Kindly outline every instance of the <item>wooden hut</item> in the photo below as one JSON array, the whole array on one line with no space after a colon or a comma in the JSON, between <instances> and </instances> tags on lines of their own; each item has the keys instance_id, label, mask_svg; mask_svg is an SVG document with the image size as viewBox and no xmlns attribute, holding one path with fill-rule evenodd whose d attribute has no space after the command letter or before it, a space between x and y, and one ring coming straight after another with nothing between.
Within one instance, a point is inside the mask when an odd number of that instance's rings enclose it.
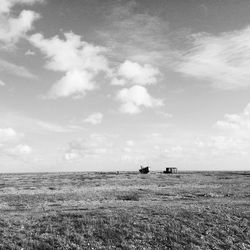
<instances>
[{"instance_id":1,"label":"wooden hut","mask_svg":"<svg viewBox=\"0 0 250 250\"><path fill-rule=\"evenodd\" d=\"M177 168L175 167L167 167L165 171L162 172L165 174L176 174L177 172Z\"/></svg>"},{"instance_id":2,"label":"wooden hut","mask_svg":"<svg viewBox=\"0 0 250 250\"><path fill-rule=\"evenodd\" d=\"M141 165L141 169L140 167L139 172L142 174L148 174L149 172L149 167L148 166L146 167L142 167Z\"/></svg>"}]
</instances>

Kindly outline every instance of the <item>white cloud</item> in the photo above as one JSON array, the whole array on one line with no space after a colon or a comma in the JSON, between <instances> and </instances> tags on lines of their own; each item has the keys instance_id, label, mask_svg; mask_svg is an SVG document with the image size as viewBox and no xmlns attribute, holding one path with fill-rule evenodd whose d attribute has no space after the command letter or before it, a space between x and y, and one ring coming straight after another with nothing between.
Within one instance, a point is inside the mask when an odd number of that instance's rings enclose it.
<instances>
[{"instance_id":1,"label":"white cloud","mask_svg":"<svg viewBox=\"0 0 250 250\"><path fill-rule=\"evenodd\" d=\"M67 151L64 156L64 159L67 161L71 161L76 160L80 158L81 158L81 154L76 150L72 149L70 149L68 153Z\"/></svg>"},{"instance_id":2,"label":"white cloud","mask_svg":"<svg viewBox=\"0 0 250 250\"><path fill-rule=\"evenodd\" d=\"M2 48L10 48L14 46L19 40L20 38L25 36L28 31L32 30L34 21L38 19L40 15L33 11L29 10L22 10L18 16L17 17L13 17L11 11L11 10L14 6L18 4L20 5L27 4L31 5L37 2L44 2L41 0L1 0L0 11L0 45L2 42Z\"/></svg>"},{"instance_id":3,"label":"white cloud","mask_svg":"<svg viewBox=\"0 0 250 250\"><path fill-rule=\"evenodd\" d=\"M102 72L109 76L110 71L106 57L103 54L107 51L102 47L96 46L81 40L81 36L71 33L73 32L64 34L65 39L61 39L57 36L53 37L49 39L45 39L42 34L35 34L30 37L30 42L41 50L46 56L47 60L46 67L51 70L65 72L65 74L58 82L54 84L49 92L49 96L54 98L61 97L65 97L73 95L84 95L86 91L89 91L95 89L94 78L98 76L98 74Z\"/></svg>"},{"instance_id":4,"label":"white cloud","mask_svg":"<svg viewBox=\"0 0 250 250\"><path fill-rule=\"evenodd\" d=\"M175 70L189 76L191 76L199 79L211 81L214 87L228 90L248 87L250 83L249 79L250 77L249 67L250 69L250 27L238 31L226 32L216 36L210 34L204 33L197 34L192 36L193 42L193 47L184 54L183 55L179 64L175 65Z\"/></svg>"},{"instance_id":5,"label":"white cloud","mask_svg":"<svg viewBox=\"0 0 250 250\"><path fill-rule=\"evenodd\" d=\"M57 82L52 86L48 94L48 97L53 98L63 97L74 96L78 97L83 96L87 93L85 92L95 89L95 85L93 81L93 74L92 74L87 71L83 71L73 70L74 71L69 71Z\"/></svg>"},{"instance_id":6,"label":"white cloud","mask_svg":"<svg viewBox=\"0 0 250 250\"><path fill-rule=\"evenodd\" d=\"M202 154L207 157L216 156L221 158L225 157L228 155L234 156L232 155L242 156L247 148L249 148L249 143L246 143L241 140L241 138L238 138L232 135L233 136L223 135L218 135L216 136L212 135L214 136L209 136L209 137L202 140L202 144L197 144L196 142L197 150L197 154Z\"/></svg>"},{"instance_id":7,"label":"white cloud","mask_svg":"<svg viewBox=\"0 0 250 250\"><path fill-rule=\"evenodd\" d=\"M60 71L64 72L78 69L79 70L89 70L93 72L108 71L108 63L106 58L102 55L105 51L104 47L95 46L91 44L81 40L81 36L75 34L71 32L69 33L64 33L65 40L55 36L49 39L44 38L42 34L35 34L30 37L30 40L33 45L37 47L45 54L48 59L46 66L49 69L56 71Z\"/></svg>"},{"instance_id":8,"label":"white cloud","mask_svg":"<svg viewBox=\"0 0 250 250\"><path fill-rule=\"evenodd\" d=\"M0 11L0 13L9 13L14 6L15 5L31 5L36 3L38 2L40 3L45 1L43 0L1 0Z\"/></svg>"},{"instance_id":9,"label":"white cloud","mask_svg":"<svg viewBox=\"0 0 250 250\"><path fill-rule=\"evenodd\" d=\"M231 133L238 135L236 136L241 136L246 138L250 138L250 102L241 113L237 114L227 114L225 115L223 120L220 120L216 122L215 127L216 127L222 130L227 131Z\"/></svg>"},{"instance_id":10,"label":"white cloud","mask_svg":"<svg viewBox=\"0 0 250 250\"><path fill-rule=\"evenodd\" d=\"M61 126L61 125L45 121L38 120L34 120L38 126L42 128L51 132L61 133L66 132L72 131L67 127Z\"/></svg>"},{"instance_id":11,"label":"white cloud","mask_svg":"<svg viewBox=\"0 0 250 250\"><path fill-rule=\"evenodd\" d=\"M64 154L64 159L69 161L72 160L80 160L84 158L98 158L108 153L112 148L112 144L108 139L106 136L104 136L97 134L91 134L86 138L72 141L69 143L67 148Z\"/></svg>"},{"instance_id":12,"label":"white cloud","mask_svg":"<svg viewBox=\"0 0 250 250\"><path fill-rule=\"evenodd\" d=\"M98 112L96 113L91 114L83 121L89 123L90 123L94 125L100 124L101 123L103 118L103 114Z\"/></svg>"},{"instance_id":13,"label":"white cloud","mask_svg":"<svg viewBox=\"0 0 250 250\"><path fill-rule=\"evenodd\" d=\"M32 152L32 148L28 145L24 144L20 144L14 147L15 148L8 149L7 153L8 152L10 154L19 156L23 156L28 155Z\"/></svg>"},{"instance_id":14,"label":"white cloud","mask_svg":"<svg viewBox=\"0 0 250 250\"><path fill-rule=\"evenodd\" d=\"M124 152L127 153L132 153L134 150L135 142L132 140L127 140L126 143L126 145L123 149Z\"/></svg>"},{"instance_id":15,"label":"white cloud","mask_svg":"<svg viewBox=\"0 0 250 250\"><path fill-rule=\"evenodd\" d=\"M186 136L182 134L182 138L178 138L178 135L169 135L159 140L159 144L154 144L155 140L151 142L152 147L145 150L145 155L148 155L149 159L153 157L155 164L160 163L166 162L166 164L175 165L178 167L185 167L189 166L192 170L196 165L195 169L207 169L211 170L219 167L225 170L229 163L231 169L238 167L230 165L235 160L239 162L243 159L246 159L246 152L249 152L250 147L250 143L245 143L239 138L233 136L223 135L209 135L205 134L201 135L197 138L195 134L190 136ZM150 150L154 147L154 151ZM217 165L221 163L221 166Z\"/></svg>"},{"instance_id":16,"label":"white cloud","mask_svg":"<svg viewBox=\"0 0 250 250\"><path fill-rule=\"evenodd\" d=\"M182 146L178 145L176 146L172 146L164 149L164 151L160 154L162 154L166 157L173 158L178 158L183 156L183 152L184 150Z\"/></svg>"},{"instance_id":17,"label":"white cloud","mask_svg":"<svg viewBox=\"0 0 250 250\"><path fill-rule=\"evenodd\" d=\"M30 30L31 30L33 26L33 22L40 16L38 14L32 11L27 10L23 10L17 18L8 18L8 20L3 20L2 24L0 26L0 41L4 42L5 44L9 43L14 44Z\"/></svg>"},{"instance_id":18,"label":"white cloud","mask_svg":"<svg viewBox=\"0 0 250 250\"><path fill-rule=\"evenodd\" d=\"M0 86L5 86L6 85L5 82L4 83L1 79L0 82Z\"/></svg>"},{"instance_id":19,"label":"white cloud","mask_svg":"<svg viewBox=\"0 0 250 250\"><path fill-rule=\"evenodd\" d=\"M227 150L231 148L239 149L238 146L237 140L234 139L230 137L220 136L212 136L210 141L209 144L211 145L208 145L216 150L220 151L221 150Z\"/></svg>"},{"instance_id":20,"label":"white cloud","mask_svg":"<svg viewBox=\"0 0 250 250\"><path fill-rule=\"evenodd\" d=\"M14 129L10 128L0 128L0 142L4 142L14 139L18 136L17 132Z\"/></svg>"},{"instance_id":21,"label":"white cloud","mask_svg":"<svg viewBox=\"0 0 250 250\"><path fill-rule=\"evenodd\" d=\"M144 11L140 12L141 9L135 1L122 1L114 5L112 4L109 9L109 14L105 17L106 19L104 25L106 24L106 27L98 32L104 40L108 47L112 49L110 51L110 56L118 61L129 60L141 63L149 63L155 65L159 65L159 67L165 66L170 57L169 55L174 53L169 48L169 26L167 21L163 19L158 15L151 15ZM172 31L170 35L173 35Z\"/></svg>"},{"instance_id":22,"label":"white cloud","mask_svg":"<svg viewBox=\"0 0 250 250\"><path fill-rule=\"evenodd\" d=\"M163 105L163 101L162 100L151 97L146 88L142 86L134 85L136 86L134 86L130 88L125 88L119 91L116 97L122 104L120 110L124 113L135 114L141 112L141 107L145 107L152 108Z\"/></svg>"},{"instance_id":23,"label":"white cloud","mask_svg":"<svg viewBox=\"0 0 250 250\"><path fill-rule=\"evenodd\" d=\"M160 106L163 104L162 100L151 97L144 85L152 85L157 83L160 72L158 69L148 64L141 65L141 64L127 60L120 65L113 76L111 83L111 85L123 86L126 85L135 85L129 88L124 88L117 93L116 99L123 103L120 109L123 113L135 114L141 112L141 106L148 107L153 107Z\"/></svg>"},{"instance_id":24,"label":"white cloud","mask_svg":"<svg viewBox=\"0 0 250 250\"><path fill-rule=\"evenodd\" d=\"M13 129L11 128L0 128L0 155L3 155L11 157L22 157L30 154L32 150L30 146L29 145L20 143L20 141L24 134L18 133Z\"/></svg>"},{"instance_id":25,"label":"white cloud","mask_svg":"<svg viewBox=\"0 0 250 250\"><path fill-rule=\"evenodd\" d=\"M118 76L124 78L124 79L115 79L113 83L115 85L124 85L124 81L126 80L128 84L145 85L149 85L156 84L157 82L157 77L158 77L160 73L158 69L148 64L143 65L143 66L136 62L128 61L128 60L119 66L119 67L117 72Z\"/></svg>"}]
</instances>

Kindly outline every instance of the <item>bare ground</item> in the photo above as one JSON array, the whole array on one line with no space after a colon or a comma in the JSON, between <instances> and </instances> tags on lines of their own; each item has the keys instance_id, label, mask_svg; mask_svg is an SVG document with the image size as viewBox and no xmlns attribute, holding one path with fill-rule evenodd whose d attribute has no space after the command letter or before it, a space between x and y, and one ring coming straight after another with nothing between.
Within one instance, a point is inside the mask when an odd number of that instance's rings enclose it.
<instances>
[{"instance_id":1,"label":"bare ground","mask_svg":"<svg viewBox=\"0 0 250 250\"><path fill-rule=\"evenodd\" d=\"M0 249L114 249L250 249L250 222L250 172L220 172L182 173L174 175L167 175L160 173L151 173L147 175L142 175L135 173L122 172L118 174L112 173L74 173L6 174L0 175Z\"/></svg>"}]
</instances>

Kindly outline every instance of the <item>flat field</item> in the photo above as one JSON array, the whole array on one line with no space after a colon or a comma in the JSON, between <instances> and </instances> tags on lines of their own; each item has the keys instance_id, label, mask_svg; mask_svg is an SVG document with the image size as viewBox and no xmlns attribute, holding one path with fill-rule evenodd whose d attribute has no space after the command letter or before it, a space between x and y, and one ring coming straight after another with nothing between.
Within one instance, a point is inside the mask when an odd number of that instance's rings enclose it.
<instances>
[{"instance_id":1,"label":"flat field","mask_svg":"<svg viewBox=\"0 0 250 250\"><path fill-rule=\"evenodd\" d=\"M0 249L34 249L38 250L55 249L173 249L250 249L250 172L187 172L171 175L153 172L146 175L131 172L109 173L94 173L55 173L23 174L0 174Z\"/></svg>"}]
</instances>

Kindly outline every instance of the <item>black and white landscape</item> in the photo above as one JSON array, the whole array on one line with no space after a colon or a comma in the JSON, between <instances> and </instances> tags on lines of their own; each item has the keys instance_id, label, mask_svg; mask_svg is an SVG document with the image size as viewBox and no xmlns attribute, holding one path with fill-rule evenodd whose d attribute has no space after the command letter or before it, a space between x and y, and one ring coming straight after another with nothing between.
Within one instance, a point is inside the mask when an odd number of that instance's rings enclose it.
<instances>
[{"instance_id":1,"label":"black and white landscape","mask_svg":"<svg viewBox=\"0 0 250 250\"><path fill-rule=\"evenodd\" d=\"M0 249L203 249L250 249L249 231L250 161L250 0L0 0Z\"/></svg>"}]
</instances>

